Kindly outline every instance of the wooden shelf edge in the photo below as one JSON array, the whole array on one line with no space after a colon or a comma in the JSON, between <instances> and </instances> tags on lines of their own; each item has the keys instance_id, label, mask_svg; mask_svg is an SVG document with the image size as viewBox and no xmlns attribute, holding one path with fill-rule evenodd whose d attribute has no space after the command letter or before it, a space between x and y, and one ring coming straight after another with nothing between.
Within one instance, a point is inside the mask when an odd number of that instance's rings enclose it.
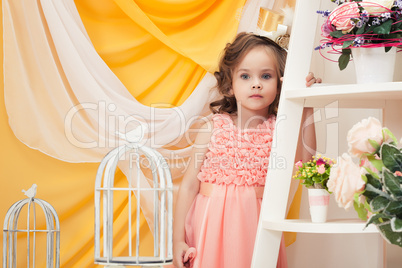
<instances>
[{"instance_id":1,"label":"wooden shelf edge","mask_svg":"<svg viewBox=\"0 0 402 268\"><path fill-rule=\"evenodd\" d=\"M393 82L389 83L369 84L327 85L329 84L318 84L308 88L301 88L289 89L284 92L287 99L320 99L343 100L393 100L397 99L402 100L402 82Z\"/></svg>"},{"instance_id":2,"label":"wooden shelf edge","mask_svg":"<svg viewBox=\"0 0 402 268\"><path fill-rule=\"evenodd\" d=\"M290 220L268 221L263 221L263 228L268 230L292 232L309 233L365 233L363 234L372 233L379 233L375 225L371 225L364 229L366 223L358 219L343 219L329 220L324 223L312 223L310 219L299 219L297 220Z\"/></svg>"}]
</instances>

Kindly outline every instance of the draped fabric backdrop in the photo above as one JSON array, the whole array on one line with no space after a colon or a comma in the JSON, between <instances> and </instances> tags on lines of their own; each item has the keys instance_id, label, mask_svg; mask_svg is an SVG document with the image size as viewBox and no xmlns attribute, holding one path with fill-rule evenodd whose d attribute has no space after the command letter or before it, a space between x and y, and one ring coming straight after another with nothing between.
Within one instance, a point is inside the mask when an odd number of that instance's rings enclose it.
<instances>
[{"instance_id":1,"label":"draped fabric backdrop","mask_svg":"<svg viewBox=\"0 0 402 268\"><path fill-rule=\"evenodd\" d=\"M61 221L61 262L63 267L93 267L93 203L94 181L98 163L82 163L87 162L99 162L106 153L117 145L125 142L115 131L127 132L137 126L136 119L148 124L147 144L157 148L165 157L178 156L180 160L172 169L176 187L180 181L194 135L192 128L196 128L201 121L193 120L208 114L207 103L214 96L208 91L215 85L211 73L215 70L219 55L226 43L232 40L237 31L254 29L261 1L229 0L184 0L172 2L153 0L83 0L74 2L66 0L55 1L3 0L4 48L7 53L4 58L4 92L1 96L1 148L0 171L2 181L0 218L4 219L7 209L15 202L25 197L20 190L29 188L35 182L38 186L37 197L46 200L54 206ZM142 246L150 253L152 236L150 232L142 238ZM117 240L119 251L125 252L124 242ZM117 182L124 180L123 172L118 172ZM19 243L21 250L27 246L23 243ZM19 266L25 260L19 258ZM239 21L243 14L242 21L238 29ZM147 223L143 221L142 226L147 227Z\"/></svg>"}]
</instances>

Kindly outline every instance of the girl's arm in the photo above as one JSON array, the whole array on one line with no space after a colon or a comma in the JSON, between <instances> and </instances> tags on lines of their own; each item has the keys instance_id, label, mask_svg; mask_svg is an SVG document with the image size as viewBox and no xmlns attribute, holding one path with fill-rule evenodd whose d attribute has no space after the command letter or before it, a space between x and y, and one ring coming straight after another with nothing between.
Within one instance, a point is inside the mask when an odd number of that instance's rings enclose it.
<instances>
[{"instance_id":1,"label":"girl's arm","mask_svg":"<svg viewBox=\"0 0 402 268\"><path fill-rule=\"evenodd\" d=\"M302 162L306 162L310 160L312 156L316 154L316 139L314 119L313 112L314 114L314 108L304 108L299 132L298 144L294 163L302 159ZM287 210L288 211L292 202L300 181L298 180L292 179L288 201ZM315 78L314 74L311 71L306 77L306 86L309 87L315 83L320 83L322 82L321 78ZM293 174L294 174L296 170L294 167Z\"/></svg>"},{"instance_id":2,"label":"girl's arm","mask_svg":"<svg viewBox=\"0 0 402 268\"><path fill-rule=\"evenodd\" d=\"M314 119L313 112L314 114L314 108L304 108L299 133L298 145L296 153L296 161L302 160L302 162L306 162L310 160L312 156L316 153L316 139Z\"/></svg>"},{"instance_id":3,"label":"girl's arm","mask_svg":"<svg viewBox=\"0 0 402 268\"><path fill-rule=\"evenodd\" d=\"M316 139L314 119L313 112L314 114L314 108L304 108L299 132L299 137L295 160L297 161L301 160L305 162L311 159L312 155L314 155L316 151ZM322 82L321 78L315 78L314 73L310 72L306 77L306 86L309 87L315 83L320 83Z\"/></svg>"},{"instance_id":4,"label":"girl's arm","mask_svg":"<svg viewBox=\"0 0 402 268\"><path fill-rule=\"evenodd\" d=\"M185 219L195 197L199 191L199 185L200 183L197 177L205 157L205 155L208 150L208 144L212 134L213 126L212 122L207 122L201 127L194 143L190 161L180 186L176 203L173 228L173 264L176 268L180 268L184 267L183 258L186 251L189 247L185 242Z\"/></svg>"},{"instance_id":5,"label":"girl's arm","mask_svg":"<svg viewBox=\"0 0 402 268\"><path fill-rule=\"evenodd\" d=\"M313 112L314 114L314 108L304 108L299 133L298 145L296 151L295 162L302 160L303 163L309 161L316 152L316 139L314 119ZM287 213L292 202L300 181L292 178L291 183L290 191L288 200ZM294 166L292 175L296 173L296 169Z\"/></svg>"}]
</instances>

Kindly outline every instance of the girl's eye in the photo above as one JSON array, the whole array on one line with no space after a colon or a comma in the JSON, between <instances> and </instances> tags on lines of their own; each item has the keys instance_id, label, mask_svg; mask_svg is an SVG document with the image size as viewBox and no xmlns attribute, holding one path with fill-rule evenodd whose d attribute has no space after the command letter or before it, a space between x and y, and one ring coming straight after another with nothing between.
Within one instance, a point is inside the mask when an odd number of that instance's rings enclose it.
<instances>
[{"instance_id":1,"label":"girl's eye","mask_svg":"<svg viewBox=\"0 0 402 268\"><path fill-rule=\"evenodd\" d=\"M240 77L245 80L249 79L251 77L247 74L241 74L241 76Z\"/></svg>"},{"instance_id":2,"label":"girl's eye","mask_svg":"<svg viewBox=\"0 0 402 268\"><path fill-rule=\"evenodd\" d=\"M267 79L271 78L271 75L269 74L264 74L260 77L263 79Z\"/></svg>"}]
</instances>

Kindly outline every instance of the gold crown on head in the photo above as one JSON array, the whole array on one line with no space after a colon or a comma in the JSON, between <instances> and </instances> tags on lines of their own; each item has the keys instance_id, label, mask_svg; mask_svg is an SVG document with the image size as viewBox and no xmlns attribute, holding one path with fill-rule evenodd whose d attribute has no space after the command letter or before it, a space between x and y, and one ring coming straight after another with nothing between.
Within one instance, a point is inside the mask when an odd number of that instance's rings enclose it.
<instances>
[{"instance_id":1,"label":"gold crown on head","mask_svg":"<svg viewBox=\"0 0 402 268\"><path fill-rule=\"evenodd\" d=\"M289 43L290 35L286 33L288 30L288 26L284 25L285 15L279 13L262 7L260 7L259 17L258 20L256 34L267 37L274 41L279 45L287 51Z\"/></svg>"}]
</instances>

